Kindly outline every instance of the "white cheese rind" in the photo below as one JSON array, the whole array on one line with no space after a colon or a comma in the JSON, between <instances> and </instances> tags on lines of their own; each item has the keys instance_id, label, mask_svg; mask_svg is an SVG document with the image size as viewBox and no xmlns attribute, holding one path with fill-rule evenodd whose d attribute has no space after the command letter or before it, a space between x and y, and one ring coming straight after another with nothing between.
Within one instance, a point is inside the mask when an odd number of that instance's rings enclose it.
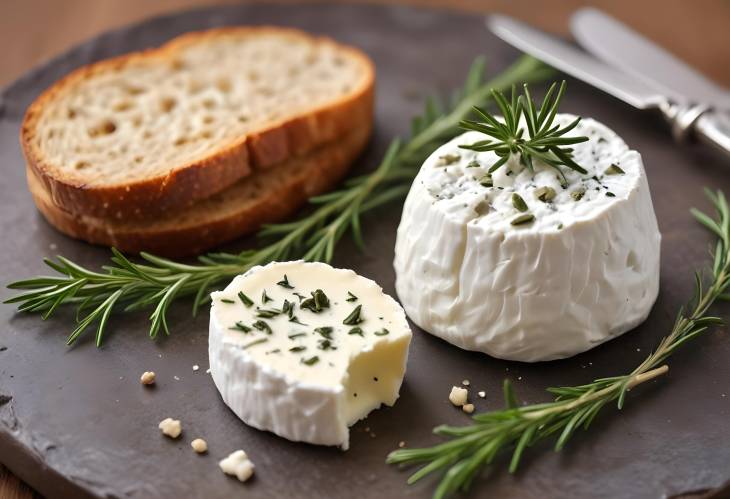
<instances>
[{"instance_id":1,"label":"white cheese rind","mask_svg":"<svg viewBox=\"0 0 730 499\"><path fill-rule=\"evenodd\" d=\"M374 282L349 270L337 269L321 263L283 262L255 268L236 278L225 290L213 294L209 340L209 351L211 375L225 403L247 424L258 429L271 431L287 439L325 445L349 446L349 427L381 404L394 405L405 371L411 332L403 309ZM264 320L271 326L272 335L253 329L247 333L230 328L237 320L249 326L256 320L256 307L263 307L260 298L264 288L273 300L264 307L280 307L285 298L296 303L295 315L305 326L290 322L285 314ZM330 300L330 307L319 313L300 308L295 292L308 296L316 289L322 289ZM341 323L357 305L362 305L362 336L347 334L353 327ZM312 331L321 326L332 327L332 343L337 349L321 350L322 336ZM256 303L248 308L237 297L241 290ZM277 285L285 274L294 289L290 290ZM307 365L301 362L315 355L320 359L315 365ZM348 302L348 290L358 297L358 301ZM246 348L254 341L263 337L268 341ZM291 347L305 347L304 352L289 352ZM288 338L303 332L307 335Z\"/></svg>"},{"instance_id":2,"label":"white cheese rind","mask_svg":"<svg viewBox=\"0 0 730 499\"><path fill-rule=\"evenodd\" d=\"M424 163L407 197L398 231L394 262L397 294L409 317L421 328L460 347L506 359L531 362L563 358L582 352L629 330L645 320L657 296L659 283L660 236L640 155L629 149L615 133L596 121L587 119L572 133L591 136L591 141L575 146L576 161L590 171L586 176L564 169L570 185L562 189L553 169L538 164L534 176L513 158L493 175L494 188L481 186L478 180L497 159L493 152L475 153L458 148L458 144L470 144L484 137L471 131L442 146ZM536 218L532 224L515 226L510 223L520 213L510 200L514 191L521 195ZM553 187L558 195L552 203L536 200L534 190L543 186ZM578 186L587 188L584 197L576 202L570 195ZM611 164L618 164L625 174L605 175ZM444 166L443 156L459 155L459 160ZM573 117L569 115L558 115L558 121L566 125ZM466 167L474 159L480 167Z\"/></svg>"}]
</instances>

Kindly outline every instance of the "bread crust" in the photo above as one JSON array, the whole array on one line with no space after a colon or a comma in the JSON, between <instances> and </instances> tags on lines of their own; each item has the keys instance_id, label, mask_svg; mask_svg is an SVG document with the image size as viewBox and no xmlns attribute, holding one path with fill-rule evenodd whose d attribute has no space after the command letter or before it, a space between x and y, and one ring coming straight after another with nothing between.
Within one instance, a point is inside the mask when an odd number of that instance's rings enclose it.
<instances>
[{"instance_id":1,"label":"bread crust","mask_svg":"<svg viewBox=\"0 0 730 499\"><path fill-rule=\"evenodd\" d=\"M359 49L343 45L327 37L317 37L296 29L267 26L256 27L229 27L185 34L170 41L160 47L97 62L77 69L54 84L40 95L27 109L20 131L20 142L28 166L51 197L56 206L68 212L102 218L131 219L154 218L206 198L225 189L258 168L266 168L292 157L301 155L336 139L356 127L372 126L375 72L373 62ZM150 57L173 61L176 54L190 44L203 44L207 40L222 36L252 36L271 32L304 38L311 43L335 45L339 50L360 61L365 71L362 84L341 98L302 115L294 115L224 145L215 153L161 175L123 184L104 186L91 186L75 179L67 178L45 159L34 140L38 122L44 106L76 83L112 69L116 69Z\"/></svg>"},{"instance_id":2,"label":"bread crust","mask_svg":"<svg viewBox=\"0 0 730 499\"><path fill-rule=\"evenodd\" d=\"M366 145L372 128L368 125L363 126L331 144L327 144L305 155L275 166L269 171L257 173L239 182L258 182L257 177L275 174L277 170L287 171L282 182L265 190L255 203L244 204L240 209L212 211L204 220L188 220L185 215L196 209L196 205L191 206L177 217L169 216L156 224L152 222L107 220L71 213L54 204L32 169L27 169L29 188L37 207L49 223L65 234L94 244L113 246L126 253L137 253L145 251L158 255L177 258L199 254L214 247L255 231L264 224L279 222L295 213L310 197L324 192L334 187L344 176L352 163ZM210 202L203 199L199 204Z\"/></svg>"}]
</instances>

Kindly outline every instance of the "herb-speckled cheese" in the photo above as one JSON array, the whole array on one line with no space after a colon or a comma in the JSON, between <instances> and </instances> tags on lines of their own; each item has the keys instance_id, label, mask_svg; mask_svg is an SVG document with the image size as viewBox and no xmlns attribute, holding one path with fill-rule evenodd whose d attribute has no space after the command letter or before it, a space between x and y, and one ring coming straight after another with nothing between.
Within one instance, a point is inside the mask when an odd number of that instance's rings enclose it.
<instances>
[{"instance_id":1,"label":"herb-speckled cheese","mask_svg":"<svg viewBox=\"0 0 730 499\"><path fill-rule=\"evenodd\" d=\"M396 401L405 371L411 332L403 309L374 282L350 270L336 269L322 263L298 262L277 263L256 267L233 280L225 290L213 294L210 324L209 351L211 374L226 404L248 425L273 432L287 439L349 448L349 426L382 404L391 405Z\"/></svg>"},{"instance_id":2,"label":"herb-speckled cheese","mask_svg":"<svg viewBox=\"0 0 730 499\"><path fill-rule=\"evenodd\" d=\"M423 329L462 348L484 352L496 357L524 361L538 361L567 357L586 350L635 327L645 319L657 297L659 281L660 237L641 156L606 126L585 118L570 135L587 135L591 140L574 146L574 160L589 171L586 175L562 167L568 182L563 184L553 168L536 162L534 174L520 164L516 156L489 177L488 169L498 159L493 152L474 152L457 147L486 138L478 132L467 132L439 148L424 162L407 198L397 236L395 253L396 291L409 317ZM559 115L555 120L564 126L574 119L572 115Z\"/></svg>"}]
</instances>

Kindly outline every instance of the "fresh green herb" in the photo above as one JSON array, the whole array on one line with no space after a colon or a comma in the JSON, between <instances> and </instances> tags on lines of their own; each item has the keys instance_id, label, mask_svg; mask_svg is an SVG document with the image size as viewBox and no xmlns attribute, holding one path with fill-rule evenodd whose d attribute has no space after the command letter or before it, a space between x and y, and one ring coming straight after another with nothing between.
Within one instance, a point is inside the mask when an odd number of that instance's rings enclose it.
<instances>
[{"instance_id":1,"label":"fresh green herb","mask_svg":"<svg viewBox=\"0 0 730 499\"><path fill-rule=\"evenodd\" d=\"M571 196L574 201L580 201L586 193L586 189L584 187L580 187L571 192Z\"/></svg>"},{"instance_id":2,"label":"fresh green herb","mask_svg":"<svg viewBox=\"0 0 730 499\"><path fill-rule=\"evenodd\" d=\"M558 230L562 230L564 226L563 223L559 223L557 227Z\"/></svg>"},{"instance_id":3,"label":"fresh green herb","mask_svg":"<svg viewBox=\"0 0 730 499\"><path fill-rule=\"evenodd\" d=\"M303 299L307 298L306 297L297 292L293 292L293 295L297 296L297 297L300 303Z\"/></svg>"},{"instance_id":4,"label":"fresh green herb","mask_svg":"<svg viewBox=\"0 0 730 499\"><path fill-rule=\"evenodd\" d=\"M289 318L289 322L300 325L305 326L307 326L307 324L303 323L299 320L297 316L292 316Z\"/></svg>"},{"instance_id":5,"label":"fresh green herb","mask_svg":"<svg viewBox=\"0 0 730 499\"><path fill-rule=\"evenodd\" d=\"M532 223L535 219L534 215L529 213L525 213L514 218L510 223L514 226L523 225L527 224Z\"/></svg>"},{"instance_id":6,"label":"fresh green herb","mask_svg":"<svg viewBox=\"0 0 730 499\"><path fill-rule=\"evenodd\" d=\"M302 337L307 335L307 333L301 332L299 333L297 333L289 335L288 338L293 339L297 338L298 337Z\"/></svg>"},{"instance_id":7,"label":"fresh green herb","mask_svg":"<svg viewBox=\"0 0 730 499\"><path fill-rule=\"evenodd\" d=\"M604 173L607 175L615 175L619 174L621 175L625 174L625 171L615 164L611 164L605 171Z\"/></svg>"},{"instance_id":8,"label":"fresh green herb","mask_svg":"<svg viewBox=\"0 0 730 499\"><path fill-rule=\"evenodd\" d=\"M490 173L486 173L480 177L478 181L482 186L487 187L493 187L493 181L492 176Z\"/></svg>"},{"instance_id":9,"label":"fresh green herb","mask_svg":"<svg viewBox=\"0 0 730 499\"><path fill-rule=\"evenodd\" d=\"M609 197L615 197L615 194L609 191L607 193L606 191L606 196Z\"/></svg>"},{"instance_id":10,"label":"fresh green herb","mask_svg":"<svg viewBox=\"0 0 730 499\"><path fill-rule=\"evenodd\" d=\"M349 325L354 326L360 324L365 320L361 316L362 305L357 305L353 310L343 321L343 325Z\"/></svg>"},{"instance_id":11,"label":"fresh green herb","mask_svg":"<svg viewBox=\"0 0 730 499\"><path fill-rule=\"evenodd\" d=\"M314 356L307 359L302 359L301 362L302 363L306 365L311 366L319 362L319 358L318 356Z\"/></svg>"},{"instance_id":12,"label":"fresh green herb","mask_svg":"<svg viewBox=\"0 0 730 499\"><path fill-rule=\"evenodd\" d=\"M268 355L278 353L279 353L282 351L278 348L271 350L265 353Z\"/></svg>"},{"instance_id":13,"label":"fresh green herb","mask_svg":"<svg viewBox=\"0 0 730 499\"><path fill-rule=\"evenodd\" d=\"M291 352L300 352L306 350L306 346L294 346L296 347L292 347L288 350Z\"/></svg>"},{"instance_id":14,"label":"fresh green herb","mask_svg":"<svg viewBox=\"0 0 730 499\"><path fill-rule=\"evenodd\" d=\"M332 336L333 328L328 326L324 326L322 327L318 327L314 329L314 331L322 336L327 339L332 339L331 334Z\"/></svg>"},{"instance_id":15,"label":"fresh green herb","mask_svg":"<svg viewBox=\"0 0 730 499\"><path fill-rule=\"evenodd\" d=\"M563 128L553 123L566 86L563 80L556 95L552 98L558 83L551 84L538 112L530 94L527 83L523 85L524 94L518 97L514 85L510 103L501 91L493 90L493 97L503 115L504 123L482 108L475 107L475 111L484 121L463 120L459 125L464 129L478 131L492 138L459 147L476 151L492 151L500 158L490 167L489 172L493 172L506 163L511 155L519 155L520 163L534 173L534 159L536 159L555 169L564 182L568 183L560 167L564 166L583 174L588 172L573 160L573 150L570 146L590 140L586 136L566 137L581 121L580 116ZM523 137L525 131L519 121L524 114L529 138Z\"/></svg>"},{"instance_id":16,"label":"fresh green herb","mask_svg":"<svg viewBox=\"0 0 730 499\"><path fill-rule=\"evenodd\" d=\"M234 326L233 326L228 329L241 331L247 333L251 331L251 328L247 326L240 321L237 321Z\"/></svg>"},{"instance_id":17,"label":"fresh green herb","mask_svg":"<svg viewBox=\"0 0 730 499\"><path fill-rule=\"evenodd\" d=\"M436 163L436 166L447 166L455 163L459 161L461 157L459 154L446 154L439 157Z\"/></svg>"},{"instance_id":18,"label":"fresh green herb","mask_svg":"<svg viewBox=\"0 0 730 499\"><path fill-rule=\"evenodd\" d=\"M282 310L281 308L282 313L286 314L290 318L293 316L295 304L285 299L282 305Z\"/></svg>"},{"instance_id":19,"label":"fresh green herb","mask_svg":"<svg viewBox=\"0 0 730 499\"><path fill-rule=\"evenodd\" d=\"M237 295L242 303L247 307L251 307L254 303L250 298L241 291L240 290Z\"/></svg>"},{"instance_id":20,"label":"fresh green herb","mask_svg":"<svg viewBox=\"0 0 730 499\"><path fill-rule=\"evenodd\" d=\"M290 285L287 275L285 274L282 280L278 282L277 281L277 285L281 286L287 289L294 289L294 287Z\"/></svg>"},{"instance_id":21,"label":"fresh green herb","mask_svg":"<svg viewBox=\"0 0 730 499\"><path fill-rule=\"evenodd\" d=\"M332 341L329 339L324 338L326 339L319 340L318 344L318 348L325 351L328 350L336 350L336 347L334 347Z\"/></svg>"},{"instance_id":22,"label":"fresh green herb","mask_svg":"<svg viewBox=\"0 0 730 499\"><path fill-rule=\"evenodd\" d=\"M220 298L220 302L228 304L233 304L236 302L233 300L225 298L222 298L221 300Z\"/></svg>"},{"instance_id":23,"label":"fresh green herb","mask_svg":"<svg viewBox=\"0 0 730 499\"><path fill-rule=\"evenodd\" d=\"M280 310L272 308L266 309L259 309L261 308L257 309L257 317L262 318L272 318L277 316L281 314L283 312Z\"/></svg>"},{"instance_id":24,"label":"fresh green herb","mask_svg":"<svg viewBox=\"0 0 730 499\"><path fill-rule=\"evenodd\" d=\"M247 344L242 347L243 349L247 349L253 346L267 342L269 340L266 338L260 338L258 339L253 341Z\"/></svg>"},{"instance_id":25,"label":"fresh green herb","mask_svg":"<svg viewBox=\"0 0 730 499\"><path fill-rule=\"evenodd\" d=\"M311 297L304 300L300 305L300 309L308 309L313 312L317 313L321 312L324 308L329 308L330 303L328 298L324 292L320 289L318 289L310 293Z\"/></svg>"},{"instance_id":26,"label":"fresh green herb","mask_svg":"<svg viewBox=\"0 0 730 499\"><path fill-rule=\"evenodd\" d=\"M474 168L479 167L481 166L479 162L475 159L472 159L466 166L466 168Z\"/></svg>"},{"instance_id":27,"label":"fresh green herb","mask_svg":"<svg viewBox=\"0 0 730 499\"><path fill-rule=\"evenodd\" d=\"M361 218L364 214L404 196L423 162L437 147L459 134L458 122L470 116L474 105L482 106L489 102L492 89L504 90L519 82L541 81L554 71L527 55L491 81L483 82L485 62L480 58L472 65L465 84L448 103L440 105L433 99L428 99L423 115L413 118L411 135L405 141L394 139L381 162L372 172L345 181L342 189L309 199L314 208L297 220L265 227L259 233L262 239L270 242L254 250L247 250L237 254L212 253L199 257L199 264L186 264L141 252L142 263L133 263L113 248L110 264L97 273L63 257L44 262L60 275L49 277L38 277L12 283L8 287L27 291L7 301L19 304L19 311L41 313L45 319L62 306L75 307L80 322L68 338L67 343L73 344L90 325L97 323L96 344L101 345L112 310L132 311L153 307L149 336L155 339L161 330L169 334L166 316L170 304L178 298L192 296L193 316L208 301L210 292L257 265L300 258L306 261L331 262L337 242L350 230L357 245L363 247Z\"/></svg>"},{"instance_id":28,"label":"fresh green herb","mask_svg":"<svg viewBox=\"0 0 730 499\"><path fill-rule=\"evenodd\" d=\"M357 299L359 298L349 291L346 293L348 294L348 298L345 300L348 302L353 302L359 300Z\"/></svg>"},{"instance_id":29,"label":"fresh green herb","mask_svg":"<svg viewBox=\"0 0 730 499\"><path fill-rule=\"evenodd\" d=\"M348 335L355 335L364 336L363 330L358 326L351 328L349 332L348 331Z\"/></svg>"},{"instance_id":30,"label":"fresh green herb","mask_svg":"<svg viewBox=\"0 0 730 499\"><path fill-rule=\"evenodd\" d=\"M261 300L262 304L267 304L265 303L269 302L274 300L268 296L266 290L263 290Z\"/></svg>"},{"instance_id":31,"label":"fresh green herb","mask_svg":"<svg viewBox=\"0 0 730 499\"><path fill-rule=\"evenodd\" d=\"M272 332L272 331L270 327L265 321L261 320L258 320L251 325L256 329L260 331L262 331L271 336Z\"/></svg>"},{"instance_id":32,"label":"fresh green herb","mask_svg":"<svg viewBox=\"0 0 730 499\"><path fill-rule=\"evenodd\" d=\"M383 328L383 329L374 333L377 336L382 336L387 335L389 334L389 330L385 328Z\"/></svg>"},{"instance_id":33,"label":"fresh green herb","mask_svg":"<svg viewBox=\"0 0 730 499\"><path fill-rule=\"evenodd\" d=\"M512 194L511 200L514 208L521 212L525 212L529 209L524 199L516 192Z\"/></svg>"},{"instance_id":34,"label":"fresh green herb","mask_svg":"<svg viewBox=\"0 0 730 499\"><path fill-rule=\"evenodd\" d=\"M723 324L723 319L707 314L714 301L730 298L730 208L723 193L707 190L707 194L716 209L716 219L692 208L692 214L718 238L713 250L710 282L706 284L701 271L696 272L694 297L687 306L681 309L669 334L661 340L655 350L631 372L623 375L597 379L587 384L578 386L547 388L556 398L551 402L520 406L508 380L504 382L505 409L472 416L475 423L465 426L439 426L433 431L451 440L428 448L396 450L388 456L387 462L393 464L423 464L422 468L409 478L409 483L413 483L434 472L444 472L434 494L434 498L442 498L453 493L467 490L482 467L491 463L501 451L511 450L512 454L509 470L513 472L517 469L524 451L544 440L556 439L554 449L560 451L579 428L587 429L599 412L608 404L615 403L619 410L623 408L628 391L668 372L667 359L682 345L707 331L710 327Z\"/></svg>"},{"instance_id":35,"label":"fresh green herb","mask_svg":"<svg viewBox=\"0 0 730 499\"><path fill-rule=\"evenodd\" d=\"M556 191L551 187L547 186L543 186L535 190L534 193L535 197L539 200L546 203L550 202L554 199L556 195Z\"/></svg>"}]
</instances>

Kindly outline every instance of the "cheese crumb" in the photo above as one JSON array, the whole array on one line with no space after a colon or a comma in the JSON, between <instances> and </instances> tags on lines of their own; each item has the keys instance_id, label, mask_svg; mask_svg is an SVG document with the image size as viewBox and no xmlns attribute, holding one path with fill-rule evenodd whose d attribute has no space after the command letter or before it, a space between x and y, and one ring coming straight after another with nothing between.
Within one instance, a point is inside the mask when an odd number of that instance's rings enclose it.
<instances>
[{"instance_id":1,"label":"cheese crumb","mask_svg":"<svg viewBox=\"0 0 730 499\"><path fill-rule=\"evenodd\" d=\"M150 371L146 371L141 375L140 380L141 384L146 385L151 385L155 383L156 377L155 373Z\"/></svg>"},{"instance_id":2,"label":"cheese crumb","mask_svg":"<svg viewBox=\"0 0 730 499\"><path fill-rule=\"evenodd\" d=\"M466 379L465 378L462 382L462 385L465 386L469 386L470 384L470 380Z\"/></svg>"},{"instance_id":3,"label":"cheese crumb","mask_svg":"<svg viewBox=\"0 0 730 499\"><path fill-rule=\"evenodd\" d=\"M167 436L174 439L180 436L182 430L180 420L175 420L171 418L167 418L160 422L158 426L162 433Z\"/></svg>"},{"instance_id":4,"label":"cheese crumb","mask_svg":"<svg viewBox=\"0 0 730 499\"><path fill-rule=\"evenodd\" d=\"M464 388L453 386L449 395L449 399L452 404L456 406L462 406L467 403L468 395L468 389Z\"/></svg>"},{"instance_id":5,"label":"cheese crumb","mask_svg":"<svg viewBox=\"0 0 730 499\"><path fill-rule=\"evenodd\" d=\"M236 476L239 481L244 482L248 480L253 475L255 467L243 450L237 450L224 459L219 462L219 467L225 474L229 475Z\"/></svg>"},{"instance_id":6,"label":"cheese crumb","mask_svg":"<svg viewBox=\"0 0 730 499\"><path fill-rule=\"evenodd\" d=\"M470 414L474 412L475 408L476 407L472 404L470 403L462 406L462 409L465 413Z\"/></svg>"},{"instance_id":7,"label":"cheese crumb","mask_svg":"<svg viewBox=\"0 0 730 499\"><path fill-rule=\"evenodd\" d=\"M195 364L197 365L193 365L192 368L193 371L198 371L199 369L199 365Z\"/></svg>"},{"instance_id":8,"label":"cheese crumb","mask_svg":"<svg viewBox=\"0 0 730 499\"><path fill-rule=\"evenodd\" d=\"M405 446L406 445L404 441L400 441L398 445L399 448L404 448Z\"/></svg>"},{"instance_id":9,"label":"cheese crumb","mask_svg":"<svg viewBox=\"0 0 730 499\"><path fill-rule=\"evenodd\" d=\"M479 390L478 395L481 398L485 398L486 396L486 392L484 391L480 391Z\"/></svg>"},{"instance_id":10,"label":"cheese crumb","mask_svg":"<svg viewBox=\"0 0 730 499\"><path fill-rule=\"evenodd\" d=\"M196 438L191 442L191 446L195 452L201 454L207 452L208 448L207 443L206 441L200 438Z\"/></svg>"}]
</instances>

